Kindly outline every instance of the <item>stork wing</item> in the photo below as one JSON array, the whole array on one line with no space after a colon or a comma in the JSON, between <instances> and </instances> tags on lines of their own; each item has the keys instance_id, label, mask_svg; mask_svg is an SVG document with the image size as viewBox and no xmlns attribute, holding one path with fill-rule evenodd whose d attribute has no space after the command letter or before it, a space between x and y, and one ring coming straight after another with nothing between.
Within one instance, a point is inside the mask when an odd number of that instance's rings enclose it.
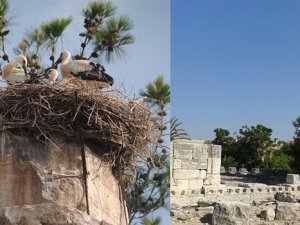
<instances>
[{"instance_id":1,"label":"stork wing","mask_svg":"<svg viewBox=\"0 0 300 225\"><path fill-rule=\"evenodd\" d=\"M105 73L105 70L103 66L97 63L92 62L85 60L74 60L67 65L69 70L74 77L80 78L84 80L91 80L108 83L108 84L113 85L114 81L114 79L109 75Z\"/></svg>"}]
</instances>

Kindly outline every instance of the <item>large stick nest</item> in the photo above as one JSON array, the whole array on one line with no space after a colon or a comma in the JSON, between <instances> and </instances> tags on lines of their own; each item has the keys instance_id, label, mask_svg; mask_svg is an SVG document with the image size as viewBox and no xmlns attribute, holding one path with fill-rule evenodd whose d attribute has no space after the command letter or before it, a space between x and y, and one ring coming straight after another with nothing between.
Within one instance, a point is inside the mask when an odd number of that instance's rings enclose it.
<instances>
[{"instance_id":1,"label":"large stick nest","mask_svg":"<svg viewBox=\"0 0 300 225\"><path fill-rule=\"evenodd\" d=\"M0 123L3 130L20 130L34 135L37 137L42 137L46 140L51 141L52 136L83 138L83 140L93 140L110 147L110 150L114 149L119 158L124 153L127 158L137 152L143 151L148 143L152 143L154 139L155 122L149 109L137 101L132 100L125 95L118 91L97 92L80 87L74 88L57 84L53 85L29 85L24 84L8 87L10 88L0 90Z\"/></svg>"}]
</instances>

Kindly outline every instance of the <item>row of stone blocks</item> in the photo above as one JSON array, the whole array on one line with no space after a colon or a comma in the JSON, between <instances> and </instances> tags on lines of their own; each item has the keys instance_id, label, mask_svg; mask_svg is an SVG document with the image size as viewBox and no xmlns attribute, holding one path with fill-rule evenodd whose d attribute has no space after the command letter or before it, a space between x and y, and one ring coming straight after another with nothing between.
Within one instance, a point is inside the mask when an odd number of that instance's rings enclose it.
<instances>
[{"instance_id":1,"label":"row of stone blocks","mask_svg":"<svg viewBox=\"0 0 300 225\"><path fill-rule=\"evenodd\" d=\"M173 155L172 156L173 162L173 166L172 164L173 169L194 170L199 170L203 169L207 170L208 164L208 158L221 158L221 146L208 144L205 144L200 141L179 141L177 142L172 142Z\"/></svg>"},{"instance_id":2,"label":"row of stone blocks","mask_svg":"<svg viewBox=\"0 0 300 225\"><path fill-rule=\"evenodd\" d=\"M281 191L296 192L300 192L300 186L291 187L277 186L269 186L267 187L257 187L253 188L235 187L231 187L226 189L226 193L229 194L242 194L261 193L268 193ZM206 195L213 195L222 193L219 189L216 193L216 190L214 189L207 189L205 192Z\"/></svg>"}]
</instances>

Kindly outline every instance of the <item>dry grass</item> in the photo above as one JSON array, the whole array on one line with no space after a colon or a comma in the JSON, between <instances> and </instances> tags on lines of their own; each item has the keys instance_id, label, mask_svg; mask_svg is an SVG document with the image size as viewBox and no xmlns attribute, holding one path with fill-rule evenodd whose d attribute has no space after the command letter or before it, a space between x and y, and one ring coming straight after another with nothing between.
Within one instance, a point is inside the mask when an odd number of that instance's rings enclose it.
<instances>
[{"instance_id":1,"label":"dry grass","mask_svg":"<svg viewBox=\"0 0 300 225\"><path fill-rule=\"evenodd\" d=\"M117 159L119 164L124 164L137 152L143 151L149 143L155 142L155 119L148 108L118 91L97 92L89 90L80 85L72 86L59 84L51 85L31 85L23 84L12 86L6 89L0 89L0 122L2 131L16 130L20 130L27 134L43 137L46 141L51 141L51 137L58 136L78 139L82 137L85 140L91 140L108 145L110 150L110 155L114 155L114 163Z\"/></svg>"}]
</instances>

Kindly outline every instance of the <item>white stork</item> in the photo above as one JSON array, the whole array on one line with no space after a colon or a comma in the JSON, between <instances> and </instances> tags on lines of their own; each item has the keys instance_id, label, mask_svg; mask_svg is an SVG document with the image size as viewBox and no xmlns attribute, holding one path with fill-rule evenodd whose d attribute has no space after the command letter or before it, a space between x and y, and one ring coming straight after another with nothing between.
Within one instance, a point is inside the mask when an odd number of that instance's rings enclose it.
<instances>
[{"instance_id":1,"label":"white stork","mask_svg":"<svg viewBox=\"0 0 300 225\"><path fill-rule=\"evenodd\" d=\"M62 52L59 58L55 63L53 67L56 67L59 63L63 64L61 66L61 73L63 78L75 78L73 77L79 78L86 81L87 85L92 88L96 88L97 90L100 88L109 88L113 85L114 81L114 79L109 75L105 73L105 70L103 66L97 63L92 62L88 60L74 60L70 61L71 56L70 52L66 51Z\"/></svg>"},{"instance_id":2,"label":"white stork","mask_svg":"<svg viewBox=\"0 0 300 225\"><path fill-rule=\"evenodd\" d=\"M30 79L30 77L27 73L27 60L25 56L21 55L20 55L16 57L15 60L3 66L2 71L2 75L3 79L7 81L8 84L22 83L26 82L26 80ZM22 68L18 68L17 66L21 64Z\"/></svg>"},{"instance_id":3,"label":"white stork","mask_svg":"<svg viewBox=\"0 0 300 225\"><path fill-rule=\"evenodd\" d=\"M50 85L51 83L51 85L55 83L58 77L58 73L57 70L53 69L49 69L49 71L48 69L45 75L45 78L47 78L49 83Z\"/></svg>"}]
</instances>

